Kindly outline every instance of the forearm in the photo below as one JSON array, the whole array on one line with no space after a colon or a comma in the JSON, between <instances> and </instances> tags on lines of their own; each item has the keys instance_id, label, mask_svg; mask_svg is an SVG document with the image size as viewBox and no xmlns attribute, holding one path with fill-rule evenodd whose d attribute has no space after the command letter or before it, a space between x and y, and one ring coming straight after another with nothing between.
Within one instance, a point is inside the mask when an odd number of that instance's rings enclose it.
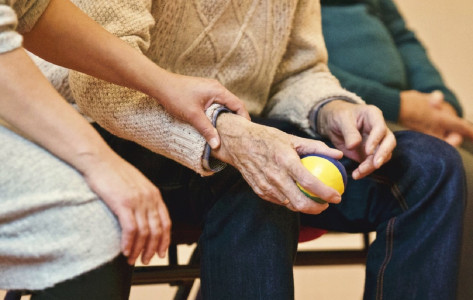
<instances>
[{"instance_id":1,"label":"forearm","mask_svg":"<svg viewBox=\"0 0 473 300\"><path fill-rule=\"evenodd\" d=\"M419 91L425 93L429 93L439 89L445 96L445 100L451 104L455 109L458 115L462 116L462 108L455 95L446 85L440 73L431 60L425 48L412 30L407 27L404 19L393 0L382 0L380 6L381 17L395 42L398 50L403 60L409 80L409 89Z\"/></svg>"},{"instance_id":2,"label":"forearm","mask_svg":"<svg viewBox=\"0 0 473 300\"><path fill-rule=\"evenodd\" d=\"M2 97L0 97L0 117L25 135L82 172L86 169L92 159L105 157L112 152L92 127L68 104L57 93L32 62L23 49L20 48L0 55L0 90L2 90Z\"/></svg>"},{"instance_id":3,"label":"forearm","mask_svg":"<svg viewBox=\"0 0 473 300\"><path fill-rule=\"evenodd\" d=\"M108 32L69 1L63 0L52 0L46 10L31 31L24 34L24 44L27 49L41 57L55 64L91 75L113 83L138 90L159 99L161 90L166 82L164 78L168 72L153 63L137 50Z\"/></svg>"},{"instance_id":4,"label":"forearm","mask_svg":"<svg viewBox=\"0 0 473 300\"><path fill-rule=\"evenodd\" d=\"M170 158L203 175L209 175L213 173L204 169L202 160L206 141L193 127L174 118L164 110L162 106L148 96L130 89L125 88L76 72L70 72L70 84L76 101L81 111L98 123L104 128L113 134L122 138L133 141L154 152ZM214 109L207 109L206 114L212 114Z\"/></svg>"}]
</instances>

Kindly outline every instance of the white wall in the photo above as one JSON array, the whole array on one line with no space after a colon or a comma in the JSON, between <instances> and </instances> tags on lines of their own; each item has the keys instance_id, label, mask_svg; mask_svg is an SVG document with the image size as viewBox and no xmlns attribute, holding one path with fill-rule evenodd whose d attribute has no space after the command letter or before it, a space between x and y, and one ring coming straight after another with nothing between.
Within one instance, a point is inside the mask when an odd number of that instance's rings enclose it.
<instances>
[{"instance_id":1,"label":"white wall","mask_svg":"<svg viewBox=\"0 0 473 300\"><path fill-rule=\"evenodd\" d=\"M415 31L418 37L426 47L430 56L434 63L439 69L448 85L457 95L464 108L465 116L471 121L473 121L473 0L455 0L451 1L441 0L394 0L398 5L407 22L408 26Z\"/></svg>"}]
</instances>

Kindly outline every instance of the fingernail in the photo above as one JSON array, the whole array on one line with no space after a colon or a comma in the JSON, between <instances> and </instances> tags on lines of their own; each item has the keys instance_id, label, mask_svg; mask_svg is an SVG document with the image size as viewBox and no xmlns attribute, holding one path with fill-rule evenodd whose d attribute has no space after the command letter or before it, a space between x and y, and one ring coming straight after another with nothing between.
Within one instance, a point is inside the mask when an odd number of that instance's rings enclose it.
<instances>
[{"instance_id":1,"label":"fingernail","mask_svg":"<svg viewBox=\"0 0 473 300\"><path fill-rule=\"evenodd\" d=\"M356 170L352 172L352 177L354 180L358 179L360 175L359 171Z\"/></svg>"},{"instance_id":2,"label":"fingernail","mask_svg":"<svg viewBox=\"0 0 473 300\"><path fill-rule=\"evenodd\" d=\"M217 148L218 144L218 140L215 138L211 138L209 142L210 147L213 149Z\"/></svg>"},{"instance_id":3,"label":"fingernail","mask_svg":"<svg viewBox=\"0 0 473 300\"><path fill-rule=\"evenodd\" d=\"M332 202L336 202L337 203L341 201L341 196L337 195L337 196L332 197Z\"/></svg>"},{"instance_id":4,"label":"fingernail","mask_svg":"<svg viewBox=\"0 0 473 300\"><path fill-rule=\"evenodd\" d=\"M377 168L381 167L383 163L383 159L381 158L379 158L377 159L375 164Z\"/></svg>"}]
</instances>

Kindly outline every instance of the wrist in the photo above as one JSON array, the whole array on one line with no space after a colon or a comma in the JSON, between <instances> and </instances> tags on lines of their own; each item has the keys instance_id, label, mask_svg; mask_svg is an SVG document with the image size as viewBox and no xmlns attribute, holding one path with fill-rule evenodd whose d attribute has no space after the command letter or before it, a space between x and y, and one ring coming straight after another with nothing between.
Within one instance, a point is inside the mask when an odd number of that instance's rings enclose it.
<instances>
[{"instance_id":1,"label":"wrist","mask_svg":"<svg viewBox=\"0 0 473 300\"><path fill-rule=\"evenodd\" d=\"M353 99L346 97L331 97L321 101L314 106L309 113L309 124L314 133L321 134L322 134L320 127L323 126L324 122L320 121L319 114L320 116L321 112L325 106L331 103L336 102L341 102L356 103Z\"/></svg>"},{"instance_id":2,"label":"wrist","mask_svg":"<svg viewBox=\"0 0 473 300\"><path fill-rule=\"evenodd\" d=\"M230 124L232 124L236 116L232 114L226 113L220 113L216 118L214 123L217 130L219 134L220 140L220 147L216 149L211 149L210 156L216 159L223 161L228 161L227 143L226 140L229 133L228 129Z\"/></svg>"},{"instance_id":3,"label":"wrist","mask_svg":"<svg viewBox=\"0 0 473 300\"><path fill-rule=\"evenodd\" d=\"M206 143L203 156L203 161L202 161L204 169L209 170L207 171L217 172L221 170L226 167L225 160L219 158L217 153L222 149L222 145L217 149L212 149L208 143ZM217 123L220 118L225 115L232 115L230 110L223 106L217 104L213 104L207 109L206 113L212 123L217 130L218 131Z\"/></svg>"},{"instance_id":4,"label":"wrist","mask_svg":"<svg viewBox=\"0 0 473 300\"><path fill-rule=\"evenodd\" d=\"M122 159L106 144L101 140L94 143L87 143L86 147L82 147L74 152L70 160L71 164L82 174L86 176L92 172L97 168L107 162Z\"/></svg>"},{"instance_id":5,"label":"wrist","mask_svg":"<svg viewBox=\"0 0 473 300\"><path fill-rule=\"evenodd\" d=\"M328 137L328 132L326 128L330 121L330 116L333 115L332 111L339 111L343 110L343 107L347 105L357 105L354 103L343 100L338 99L334 99L323 106L319 109L316 120L316 125L317 133L324 137Z\"/></svg>"}]
</instances>

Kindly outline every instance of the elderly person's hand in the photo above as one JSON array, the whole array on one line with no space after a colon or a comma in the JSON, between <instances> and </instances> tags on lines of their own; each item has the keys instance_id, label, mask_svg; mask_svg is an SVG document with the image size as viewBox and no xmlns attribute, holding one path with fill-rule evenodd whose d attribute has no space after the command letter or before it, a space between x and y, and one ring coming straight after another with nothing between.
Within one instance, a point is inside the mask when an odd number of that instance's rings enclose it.
<instances>
[{"instance_id":1,"label":"elderly person's hand","mask_svg":"<svg viewBox=\"0 0 473 300\"><path fill-rule=\"evenodd\" d=\"M342 153L335 149L330 148L322 142L293 136L273 128L253 123L244 118L233 114L226 113L219 116L217 120L217 126L222 142L220 149L212 151L213 156L232 165L237 168L258 196L273 203L285 205L290 209L311 214L318 214L327 208L329 203L340 203L341 195L334 189L325 185L307 170L300 161L300 156L307 154L323 154L338 159L342 157ZM317 203L305 196L297 187L296 182L308 190L316 194L328 203L324 204Z\"/></svg>"},{"instance_id":2,"label":"elderly person's hand","mask_svg":"<svg viewBox=\"0 0 473 300\"><path fill-rule=\"evenodd\" d=\"M317 123L317 129L319 134L330 139L337 149L341 150L346 157L361 163L353 172L351 176L355 179L363 178L377 169L390 160L393 151L396 145L396 141L394 135L387 127L381 111L376 107L371 105L355 104L340 100L335 100L323 106L318 114Z\"/></svg>"}]
</instances>

